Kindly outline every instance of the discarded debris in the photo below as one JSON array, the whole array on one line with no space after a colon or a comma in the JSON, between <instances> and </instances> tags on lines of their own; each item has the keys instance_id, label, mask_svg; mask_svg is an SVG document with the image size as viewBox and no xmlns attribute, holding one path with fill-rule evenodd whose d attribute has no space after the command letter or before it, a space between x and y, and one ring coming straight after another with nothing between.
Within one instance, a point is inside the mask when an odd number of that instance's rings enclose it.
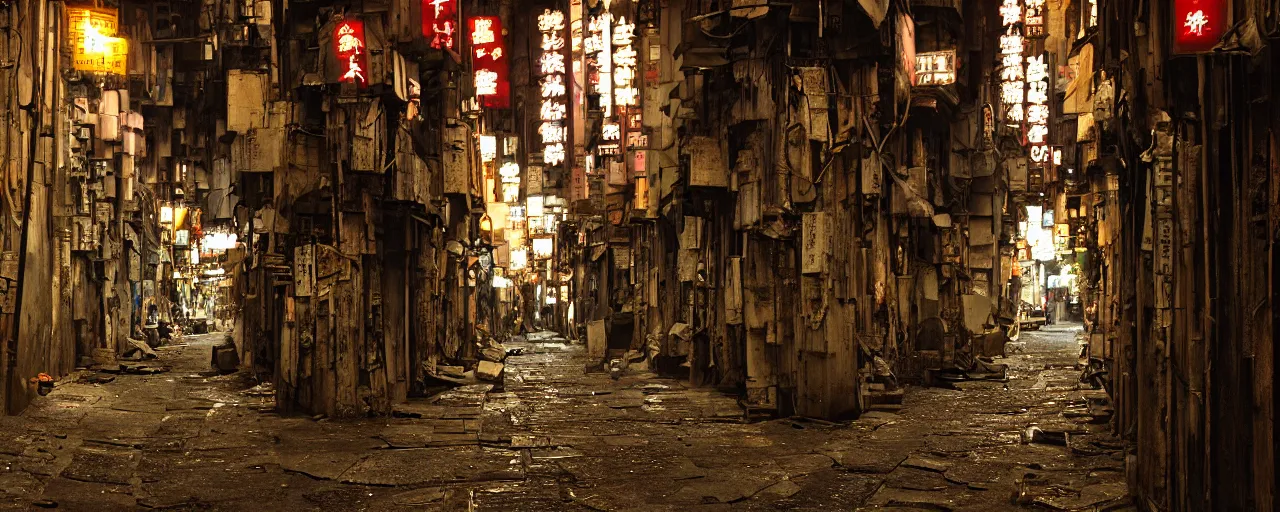
<instances>
[{"instance_id":1,"label":"discarded debris","mask_svg":"<svg viewBox=\"0 0 1280 512\"><path fill-rule=\"evenodd\" d=\"M499 381L505 366L503 364L489 361L480 361L477 366L475 373L476 377L482 380L493 381Z\"/></svg>"},{"instance_id":2,"label":"discarded debris","mask_svg":"<svg viewBox=\"0 0 1280 512\"><path fill-rule=\"evenodd\" d=\"M479 354L482 360L498 363L502 363L508 355L507 351L501 343L491 338L487 338L484 343L478 343L479 349Z\"/></svg>"},{"instance_id":3,"label":"discarded debris","mask_svg":"<svg viewBox=\"0 0 1280 512\"><path fill-rule=\"evenodd\" d=\"M220 373L226 374L238 371L240 362L238 353L233 338L229 336L225 338L223 343L212 348L211 361L211 367Z\"/></svg>"},{"instance_id":4,"label":"discarded debris","mask_svg":"<svg viewBox=\"0 0 1280 512\"><path fill-rule=\"evenodd\" d=\"M1022 444L1049 444L1063 446L1067 446L1069 437L1068 433L1064 431L1047 431L1035 425L1028 427L1021 432Z\"/></svg>"},{"instance_id":5,"label":"discarded debris","mask_svg":"<svg viewBox=\"0 0 1280 512\"><path fill-rule=\"evenodd\" d=\"M125 359L135 360L154 359L158 357L157 353L153 349L153 348L143 341L130 338L127 338L128 347L124 352L121 357Z\"/></svg>"}]
</instances>

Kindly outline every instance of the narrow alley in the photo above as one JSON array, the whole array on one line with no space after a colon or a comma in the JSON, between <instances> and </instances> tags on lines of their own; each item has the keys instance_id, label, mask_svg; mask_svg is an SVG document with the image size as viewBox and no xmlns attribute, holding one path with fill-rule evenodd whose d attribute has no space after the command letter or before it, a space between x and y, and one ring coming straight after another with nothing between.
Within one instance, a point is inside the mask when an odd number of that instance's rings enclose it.
<instances>
[{"instance_id":1,"label":"narrow alley","mask_svg":"<svg viewBox=\"0 0 1280 512\"><path fill-rule=\"evenodd\" d=\"M852 510L882 507L939 510L1003 510L1035 505L1057 510L1122 510L1125 499L1121 450L1099 419L1086 413L1087 386L1078 385L1078 325L1022 334L1026 349L999 362L1010 365L1009 381L963 381L951 389L907 387L900 412L870 412L849 424L799 418L746 422L734 396L633 370L615 381L605 373L584 374L584 347L546 333L532 341L513 340L504 384L464 385L398 407L393 417L377 420L334 420L275 414L273 394L240 374L218 375L208 369L208 349L225 334L192 335L127 372L85 370L65 381L19 416L0 418L0 509L20 510L32 506L78 510L250 510L269 502L271 510L536 510ZM1024 439L1031 425L1050 433L1069 433L1065 441Z\"/></svg>"},{"instance_id":2,"label":"narrow alley","mask_svg":"<svg viewBox=\"0 0 1280 512\"><path fill-rule=\"evenodd\" d=\"M1275 340L1280 312L1280 0L0 0L0 509L26 510L778 510L1276 511Z\"/></svg>"}]
</instances>

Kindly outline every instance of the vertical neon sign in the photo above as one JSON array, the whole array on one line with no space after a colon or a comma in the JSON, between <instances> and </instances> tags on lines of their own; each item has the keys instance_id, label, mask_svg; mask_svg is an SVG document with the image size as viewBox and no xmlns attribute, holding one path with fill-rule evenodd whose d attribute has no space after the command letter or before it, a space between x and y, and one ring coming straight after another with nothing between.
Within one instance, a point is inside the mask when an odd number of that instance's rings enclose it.
<instances>
[{"instance_id":1,"label":"vertical neon sign","mask_svg":"<svg viewBox=\"0 0 1280 512\"><path fill-rule=\"evenodd\" d=\"M1003 0L999 10L1002 21L1003 32L999 40L1000 55L1002 60L1000 97L1004 109L1004 119L1007 124L1019 127L1025 119L1025 112L1023 104L1025 99L1025 73L1023 65L1024 40L1019 27L1023 20L1022 6L1019 0Z\"/></svg>"},{"instance_id":2,"label":"vertical neon sign","mask_svg":"<svg viewBox=\"0 0 1280 512\"><path fill-rule=\"evenodd\" d=\"M1173 13L1172 26L1174 54L1199 53L1211 51L1220 41L1225 27L1229 26L1228 20L1229 16L1227 0L1176 0Z\"/></svg>"},{"instance_id":3,"label":"vertical neon sign","mask_svg":"<svg viewBox=\"0 0 1280 512\"><path fill-rule=\"evenodd\" d=\"M546 9L538 18L538 28L541 35L541 44L542 54L539 59L541 105L540 110L541 123L538 130L543 146L543 161L546 166L558 166L563 163L566 157L567 130L566 125L568 95L564 49L565 45L565 17L562 11Z\"/></svg>"},{"instance_id":4,"label":"vertical neon sign","mask_svg":"<svg viewBox=\"0 0 1280 512\"><path fill-rule=\"evenodd\" d=\"M470 35L473 69L473 82L475 89L475 95L485 108L509 108L508 62L503 42L501 22L498 17L490 16L470 17L468 25Z\"/></svg>"},{"instance_id":5,"label":"vertical neon sign","mask_svg":"<svg viewBox=\"0 0 1280 512\"><path fill-rule=\"evenodd\" d=\"M339 60L341 74L338 81L346 83L353 83L361 87L367 86L366 70L368 66L364 32L362 20L344 20L337 25L334 32L335 52Z\"/></svg>"},{"instance_id":6,"label":"vertical neon sign","mask_svg":"<svg viewBox=\"0 0 1280 512\"><path fill-rule=\"evenodd\" d=\"M422 16L422 28L423 34L428 40L431 47L437 49L453 50L455 41L457 9L456 0L422 0L421 4Z\"/></svg>"}]
</instances>

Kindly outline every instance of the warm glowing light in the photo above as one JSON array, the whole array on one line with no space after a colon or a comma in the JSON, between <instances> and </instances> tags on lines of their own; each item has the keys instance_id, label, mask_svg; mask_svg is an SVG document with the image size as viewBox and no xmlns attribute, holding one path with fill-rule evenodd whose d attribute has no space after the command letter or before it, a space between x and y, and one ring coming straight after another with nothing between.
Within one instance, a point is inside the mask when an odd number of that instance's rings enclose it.
<instances>
[{"instance_id":1,"label":"warm glowing light","mask_svg":"<svg viewBox=\"0 0 1280 512\"><path fill-rule=\"evenodd\" d=\"M489 135L480 135L479 140L480 156L482 162L489 162L495 160L497 155L497 140L495 136Z\"/></svg>"},{"instance_id":2,"label":"warm glowing light","mask_svg":"<svg viewBox=\"0 0 1280 512\"><path fill-rule=\"evenodd\" d=\"M72 62L74 69L91 72L118 74L126 74L126 64L128 52L128 43L124 38L115 37L118 24L116 9L77 7L66 7L67 17L67 34L73 51Z\"/></svg>"},{"instance_id":3,"label":"warm glowing light","mask_svg":"<svg viewBox=\"0 0 1280 512\"><path fill-rule=\"evenodd\" d=\"M493 30L493 20L484 18L475 20L475 26L472 35L472 44L478 45L491 43L495 42L495 36Z\"/></svg>"},{"instance_id":4,"label":"warm glowing light","mask_svg":"<svg viewBox=\"0 0 1280 512\"><path fill-rule=\"evenodd\" d=\"M496 95L498 87L498 76L496 72L489 70L477 70L475 74L475 87L477 96L492 95Z\"/></svg>"},{"instance_id":5,"label":"warm glowing light","mask_svg":"<svg viewBox=\"0 0 1280 512\"><path fill-rule=\"evenodd\" d=\"M470 17L468 23L471 44L473 76L473 83L476 98L487 108L507 108L509 104L508 64L506 58L506 52L502 37L502 28L500 19L492 16Z\"/></svg>"},{"instance_id":6,"label":"warm glowing light","mask_svg":"<svg viewBox=\"0 0 1280 512\"><path fill-rule=\"evenodd\" d=\"M334 31L335 49L339 61L343 63L339 81L354 83L362 87L366 85L365 67L367 66L366 48L364 37L363 22L358 20L346 20L338 24Z\"/></svg>"},{"instance_id":7,"label":"warm glowing light","mask_svg":"<svg viewBox=\"0 0 1280 512\"><path fill-rule=\"evenodd\" d=\"M1184 26L1188 29L1187 34L1189 35L1193 34L1197 36L1203 36L1205 26L1208 25L1208 19L1202 10L1195 10L1197 11L1187 13L1186 19Z\"/></svg>"},{"instance_id":8,"label":"warm glowing light","mask_svg":"<svg viewBox=\"0 0 1280 512\"><path fill-rule=\"evenodd\" d=\"M1000 50L1002 67L1000 71L1000 94L1001 102L1004 107L1006 122L1018 126L1025 120L1025 70L1023 62L1024 42L1022 34L1016 26L1023 21L1023 9L1019 0L1003 0L999 10L1002 20L1003 32L998 41Z\"/></svg>"},{"instance_id":9,"label":"warm glowing light","mask_svg":"<svg viewBox=\"0 0 1280 512\"><path fill-rule=\"evenodd\" d=\"M538 18L538 28L542 36L542 54L539 58L539 70L542 76L539 81L540 95L542 99L540 107L540 124L538 131L543 147L542 153L544 165L557 166L565 162L566 150L567 128L564 124L568 111L568 82L565 75L567 70L563 50L565 46L565 17L562 11L546 9Z\"/></svg>"}]
</instances>

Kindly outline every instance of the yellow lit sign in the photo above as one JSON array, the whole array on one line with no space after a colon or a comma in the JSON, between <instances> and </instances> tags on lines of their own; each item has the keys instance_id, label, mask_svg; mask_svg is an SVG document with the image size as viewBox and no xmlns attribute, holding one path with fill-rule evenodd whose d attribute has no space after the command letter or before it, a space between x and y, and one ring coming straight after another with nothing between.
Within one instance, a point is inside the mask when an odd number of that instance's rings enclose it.
<instances>
[{"instance_id":1,"label":"yellow lit sign","mask_svg":"<svg viewBox=\"0 0 1280 512\"><path fill-rule=\"evenodd\" d=\"M73 68L82 71L123 75L127 74L126 68L128 47L126 39L115 37L118 25L116 9L68 7L68 34L73 50Z\"/></svg>"}]
</instances>

